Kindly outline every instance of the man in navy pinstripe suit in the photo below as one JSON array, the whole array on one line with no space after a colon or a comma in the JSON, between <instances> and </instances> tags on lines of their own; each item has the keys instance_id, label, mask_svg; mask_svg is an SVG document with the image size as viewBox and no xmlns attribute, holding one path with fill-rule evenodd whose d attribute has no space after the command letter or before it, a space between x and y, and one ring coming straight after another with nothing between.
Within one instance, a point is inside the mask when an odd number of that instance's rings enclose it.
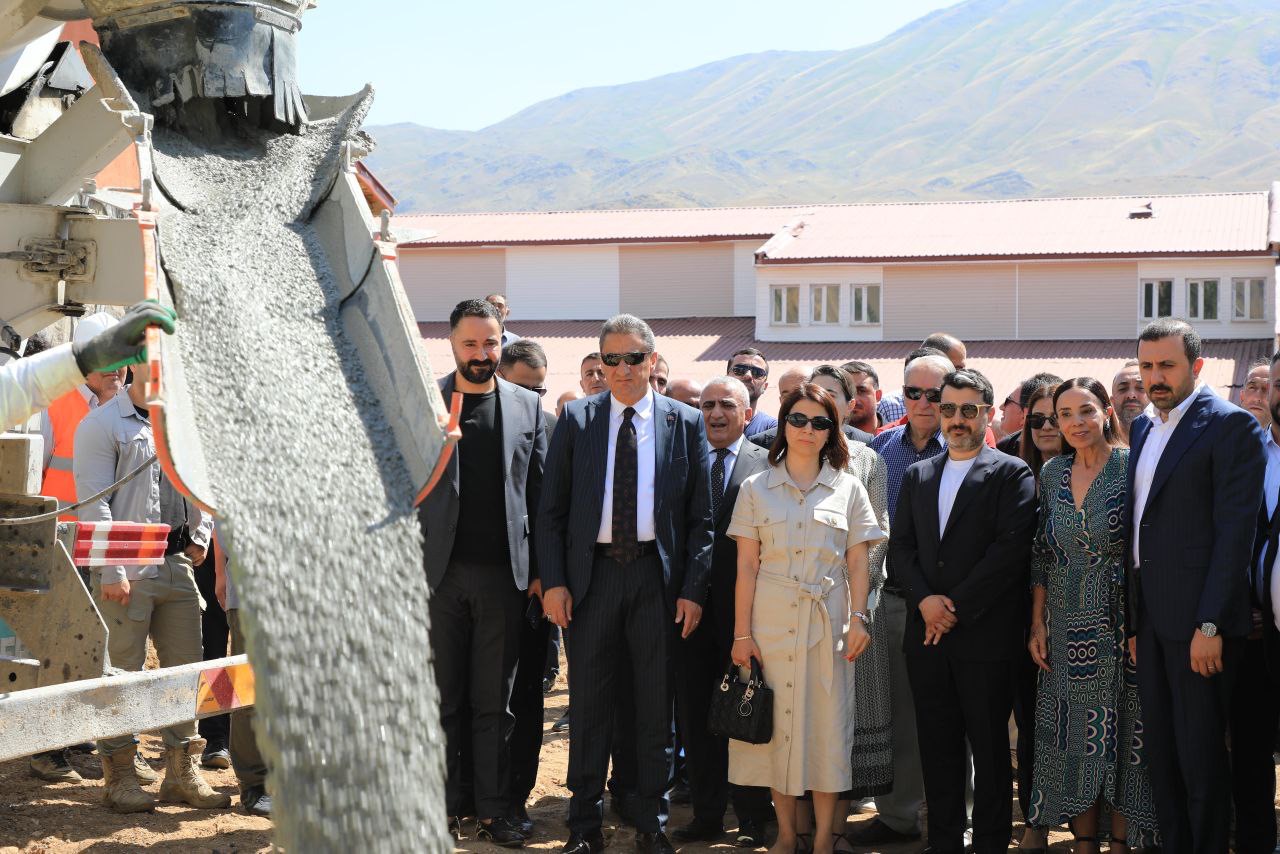
<instances>
[{"instance_id":1,"label":"man in navy pinstripe suit","mask_svg":"<svg viewBox=\"0 0 1280 854\"><path fill-rule=\"evenodd\" d=\"M1200 336L1183 320L1162 319L1147 326L1138 343L1139 368L1150 402L1146 415L1135 420L1130 429L1128 512L1129 545L1128 600L1131 628L1137 631L1136 656L1146 747L1165 854L1227 854L1231 813L1231 781L1226 741L1231 684L1243 640L1252 628L1248 589L1255 527L1263 494L1265 463L1261 429L1251 414L1223 400L1197 380L1202 364Z\"/></svg>"},{"instance_id":2,"label":"man in navy pinstripe suit","mask_svg":"<svg viewBox=\"0 0 1280 854\"><path fill-rule=\"evenodd\" d=\"M697 628L709 578L712 526L704 421L695 409L651 392L649 379L657 358L653 333L642 319L620 314L604 324L599 341L610 391L567 404L553 435L546 465L536 542L546 613L554 623L566 629L573 672L570 686L569 839L562 850L568 854L591 854L602 850L603 795L615 710L618 661L629 661L634 686L638 790L630 811L637 829L636 850L642 854L664 854L673 850L664 833L661 800L667 784L667 747L671 709L668 668L677 643Z\"/></svg>"}]
</instances>

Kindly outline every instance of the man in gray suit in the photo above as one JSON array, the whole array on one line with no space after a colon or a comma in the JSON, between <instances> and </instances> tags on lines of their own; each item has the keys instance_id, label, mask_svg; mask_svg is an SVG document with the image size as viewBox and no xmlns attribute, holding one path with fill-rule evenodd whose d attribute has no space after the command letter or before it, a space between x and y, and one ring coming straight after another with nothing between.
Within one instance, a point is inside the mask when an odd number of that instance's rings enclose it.
<instances>
[{"instance_id":1,"label":"man in gray suit","mask_svg":"<svg viewBox=\"0 0 1280 854\"><path fill-rule=\"evenodd\" d=\"M509 822L509 751L514 719L508 709L515 675L527 589L539 583L530 543L531 520L536 518L546 446L539 396L494 376L500 359L502 327L497 309L482 299L460 302L450 316L450 341L457 369L439 383L447 401L455 392L463 395L460 439L440 485L430 493L418 512L425 540L424 564L430 590L430 631L446 746L446 801L452 834L461 835L460 815L469 813L469 796L462 781L471 778L479 838L508 847L522 847L526 837Z\"/></svg>"},{"instance_id":2,"label":"man in gray suit","mask_svg":"<svg viewBox=\"0 0 1280 854\"><path fill-rule=\"evenodd\" d=\"M652 392L648 380L657 360L653 331L639 318L620 314L604 323L599 342L610 391L567 404L556 427L548 455L537 545L547 617L569 631L571 735L567 783L572 793L566 854L595 854L602 850L603 793L615 717L621 661L629 663L635 706L636 795L629 811L637 830L636 847L638 854L666 854L673 850L663 831L662 801L668 778L667 759L671 709L667 669L678 642L697 628L705 598L712 540L706 438L701 415L690 407Z\"/></svg>"}]
</instances>

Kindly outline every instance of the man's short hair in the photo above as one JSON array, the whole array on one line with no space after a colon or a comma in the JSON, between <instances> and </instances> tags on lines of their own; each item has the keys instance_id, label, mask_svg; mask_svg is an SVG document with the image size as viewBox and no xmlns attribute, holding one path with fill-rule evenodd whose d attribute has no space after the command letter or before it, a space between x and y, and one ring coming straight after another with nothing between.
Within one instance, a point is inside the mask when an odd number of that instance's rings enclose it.
<instances>
[{"instance_id":1,"label":"man's short hair","mask_svg":"<svg viewBox=\"0 0 1280 854\"><path fill-rule=\"evenodd\" d=\"M904 371L904 378L914 368L920 366L929 366L937 368L943 371L944 375L954 370L954 365L942 352L932 351L924 354L908 362Z\"/></svg>"},{"instance_id":2,"label":"man's short hair","mask_svg":"<svg viewBox=\"0 0 1280 854\"><path fill-rule=\"evenodd\" d=\"M1277 350L1271 358L1270 363L1272 367L1278 362L1280 362L1280 350Z\"/></svg>"},{"instance_id":3,"label":"man's short hair","mask_svg":"<svg viewBox=\"0 0 1280 854\"><path fill-rule=\"evenodd\" d=\"M643 320L633 315L627 314L618 314L605 321L602 326L599 338L600 349L603 353L605 337L611 334L633 334L639 336L644 342L649 351L654 351L656 347L656 339L649 325Z\"/></svg>"},{"instance_id":4,"label":"man's short hair","mask_svg":"<svg viewBox=\"0 0 1280 854\"><path fill-rule=\"evenodd\" d=\"M1147 325L1140 335L1139 342L1151 342L1174 336L1180 336L1182 340L1185 354L1190 364L1201 358L1202 350L1202 340L1199 334L1192 325L1181 319L1175 318L1161 318Z\"/></svg>"},{"instance_id":5,"label":"man's short hair","mask_svg":"<svg viewBox=\"0 0 1280 854\"><path fill-rule=\"evenodd\" d=\"M768 360L759 349L751 347L747 347L738 350L731 355L726 365L726 371L731 371L735 359L739 356L750 356L759 358L765 363L766 377L768 372L769 366Z\"/></svg>"},{"instance_id":6,"label":"man's short hair","mask_svg":"<svg viewBox=\"0 0 1280 854\"><path fill-rule=\"evenodd\" d=\"M580 367L588 361L602 361L602 354L598 351L593 351L593 352L586 354L580 362Z\"/></svg>"},{"instance_id":7,"label":"man's short hair","mask_svg":"<svg viewBox=\"0 0 1280 854\"><path fill-rule=\"evenodd\" d=\"M520 339L503 347L499 363L503 367L508 367L518 362L523 364L533 370L537 370L548 366L546 354L542 346L532 339Z\"/></svg>"},{"instance_id":8,"label":"man's short hair","mask_svg":"<svg viewBox=\"0 0 1280 854\"><path fill-rule=\"evenodd\" d=\"M458 303L450 314L450 326L451 332L464 317L473 317L494 319L502 328L502 320L497 308L487 301L480 299L469 299Z\"/></svg>"},{"instance_id":9,"label":"man's short hair","mask_svg":"<svg viewBox=\"0 0 1280 854\"><path fill-rule=\"evenodd\" d=\"M819 376L829 377L837 381L842 389L847 403L854 398L855 388L849 375L842 369L830 364L823 364L815 367L811 372L808 381L812 382Z\"/></svg>"},{"instance_id":10,"label":"man's short hair","mask_svg":"<svg viewBox=\"0 0 1280 854\"><path fill-rule=\"evenodd\" d=\"M716 377L708 381L703 387L703 398L705 399L707 389L714 385L725 385L744 408L750 408L750 401L749 392L744 383L736 377L726 375Z\"/></svg>"},{"instance_id":11,"label":"man's short hair","mask_svg":"<svg viewBox=\"0 0 1280 854\"><path fill-rule=\"evenodd\" d=\"M495 293L488 294L485 298L486 302L495 298L500 298L505 301L507 300L506 295L499 292L493 292Z\"/></svg>"},{"instance_id":12,"label":"man's short hair","mask_svg":"<svg viewBox=\"0 0 1280 854\"><path fill-rule=\"evenodd\" d=\"M958 338L950 333L940 332L936 332L925 338L921 343L921 347L931 347L939 350L944 353L959 346L963 346L963 342Z\"/></svg>"},{"instance_id":13,"label":"man's short hair","mask_svg":"<svg viewBox=\"0 0 1280 854\"><path fill-rule=\"evenodd\" d=\"M979 390L984 404L990 405L994 404L994 390L989 380L980 372L974 369L966 368L964 369L954 370L946 375L942 381L942 388L968 389Z\"/></svg>"},{"instance_id":14,"label":"man's short hair","mask_svg":"<svg viewBox=\"0 0 1280 854\"><path fill-rule=\"evenodd\" d=\"M935 347L927 346L922 346L911 351L906 357L904 361L904 367L917 359L927 356L940 356L950 361L946 351Z\"/></svg>"},{"instance_id":15,"label":"man's short hair","mask_svg":"<svg viewBox=\"0 0 1280 854\"><path fill-rule=\"evenodd\" d=\"M873 385L876 389L880 389L880 383L878 375L874 368L868 363L861 361L854 360L845 363L839 367L849 375L860 374L864 374L872 380Z\"/></svg>"},{"instance_id":16,"label":"man's short hair","mask_svg":"<svg viewBox=\"0 0 1280 854\"><path fill-rule=\"evenodd\" d=\"M1057 386L1063 381L1061 377L1047 372L1041 372L1023 381L1020 385L1018 404L1022 409L1026 409L1030 404L1030 399L1037 389L1046 386Z\"/></svg>"}]
</instances>

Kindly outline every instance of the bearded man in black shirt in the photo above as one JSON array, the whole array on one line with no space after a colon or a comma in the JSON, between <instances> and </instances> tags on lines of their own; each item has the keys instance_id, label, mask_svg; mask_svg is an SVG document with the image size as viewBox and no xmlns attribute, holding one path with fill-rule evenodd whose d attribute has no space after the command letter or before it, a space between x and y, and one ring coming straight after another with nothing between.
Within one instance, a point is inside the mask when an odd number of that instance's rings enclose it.
<instances>
[{"instance_id":1,"label":"bearded man in black shirt","mask_svg":"<svg viewBox=\"0 0 1280 854\"><path fill-rule=\"evenodd\" d=\"M461 836L461 816L475 812L478 838L508 847L522 847L526 836L509 821L509 750L514 720L509 708L528 590L540 597L541 589L530 541L531 521L536 518L546 444L539 396L495 376L501 353L502 321L495 307L479 299L460 302L450 316L450 341L457 369L439 382L446 401L455 393L462 393L461 438L448 462L444 476L420 507L426 577L430 588L430 633L446 743L447 774L446 799L451 834Z\"/></svg>"}]
</instances>

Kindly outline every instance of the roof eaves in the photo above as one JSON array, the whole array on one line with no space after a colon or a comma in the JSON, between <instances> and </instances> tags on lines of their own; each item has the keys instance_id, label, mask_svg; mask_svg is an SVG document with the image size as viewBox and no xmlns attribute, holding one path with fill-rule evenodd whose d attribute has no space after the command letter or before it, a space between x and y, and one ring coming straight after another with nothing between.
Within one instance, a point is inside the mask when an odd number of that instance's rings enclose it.
<instances>
[{"instance_id":1,"label":"roof eaves","mask_svg":"<svg viewBox=\"0 0 1280 854\"><path fill-rule=\"evenodd\" d=\"M1146 251L1103 253L1034 253L1004 254L936 255L888 256L811 256L767 257L763 251L757 253L758 263L769 265L808 264L865 264L882 263L1008 261L1029 260L1116 260L1134 258L1235 257L1257 257L1274 256L1278 254L1276 248L1263 249L1187 251Z\"/></svg>"}]
</instances>

